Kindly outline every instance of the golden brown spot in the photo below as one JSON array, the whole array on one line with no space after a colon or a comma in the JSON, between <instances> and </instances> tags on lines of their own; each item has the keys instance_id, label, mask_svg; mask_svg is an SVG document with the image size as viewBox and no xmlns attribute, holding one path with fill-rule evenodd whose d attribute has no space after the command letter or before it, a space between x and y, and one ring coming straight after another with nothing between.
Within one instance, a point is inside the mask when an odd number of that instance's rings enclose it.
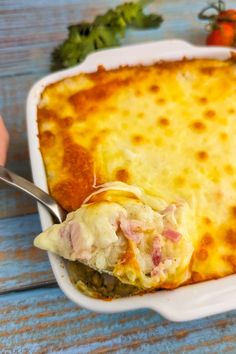
<instances>
[{"instance_id":1,"label":"golden brown spot","mask_svg":"<svg viewBox=\"0 0 236 354\"><path fill-rule=\"evenodd\" d=\"M230 51L230 59L233 63L236 62L236 53L232 51L231 53Z\"/></svg>"},{"instance_id":2,"label":"golden brown spot","mask_svg":"<svg viewBox=\"0 0 236 354\"><path fill-rule=\"evenodd\" d=\"M213 119L214 118L216 114L214 110L207 110L204 112L204 116L208 119Z\"/></svg>"},{"instance_id":3,"label":"golden brown spot","mask_svg":"<svg viewBox=\"0 0 236 354\"><path fill-rule=\"evenodd\" d=\"M121 89L131 81L128 79L115 79L108 82L102 83L91 88L90 89L82 90L73 95L69 97L69 100L72 104L79 115L78 118L84 121L89 113L95 112L99 109L102 109L104 105L103 106L104 101L108 100L109 97L116 95L119 89Z\"/></svg>"},{"instance_id":4,"label":"golden brown spot","mask_svg":"<svg viewBox=\"0 0 236 354\"><path fill-rule=\"evenodd\" d=\"M212 246L214 244L214 240L211 234L207 232L207 233L204 234L201 240L201 243L200 243L203 248L208 246ZM209 220L211 225L211 220L209 218L205 218L207 222L208 226L209 225L208 221L209 223Z\"/></svg>"},{"instance_id":5,"label":"golden brown spot","mask_svg":"<svg viewBox=\"0 0 236 354\"><path fill-rule=\"evenodd\" d=\"M236 111L232 108L228 109L228 111L229 114L234 114L235 112Z\"/></svg>"},{"instance_id":6,"label":"golden brown spot","mask_svg":"<svg viewBox=\"0 0 236 354\"><path fill-rule=\"evenodd\" d=\"M45 108L39 108L37 114L38 122L40 123L44 121L48 122L51 121L58 121L58 117L55 112Z\"/></svg>"},{"instance_id":7,"label":"golden brown spot","mask_svg":"<svg viewBox=\"0 0 236 354\"><path fill-rule=\"evenodd\" d=\"M51 148L54 145L55 141L55 135L51 132L49 131L45 131L39 134L40 144L43 148L43 149L47 148Z\"/></svg>"},{"instance_id":8,"label":"golden brown spot","mask_svg":"<svg viewBox=\"0 0 236 354\"><path fill-rule=\"evenodd\" d=\"M107 108L107 112L108 111L111 113L117 112L117 107L113 106L108 106Z\"/></svg>"},{"instance_id":9,"label":"golden brown spot","mask_svg":"<svg viewBox=\"0 0 236 354\"><path fill-rule=\"evenodd\" d=\"M73 122L73 118L71 117L66 117L64 118L59 121L58 122L61 128L63 128L63 129L71 126Z\"/></svg>"},{"instance_id":10,"label":"golden brown spot","mask_svg":"<svg viewBox=\"0 0 236 354\"><path fill-rule=\"evenodd\" d=\"M157 100L156 98L156 103L161 105L164 104L165 104L166 100L163 98L158 98Z\"/></svg>"},{"instance_id":11,"label":"golden brown spot","mask_svg":"<svg viewBox=\"0 0 236 354\"><path fill-rule=\"evenodd\" d=\"M164 126L168 126L170 123L168 119L169 118L161 117L161 119L160 117L158 121L160 125L164 127Z\"/></svg>"},{"instance_id":12,"label":"golden brown spot","mask_svg":"<svg viewBox=\"0 0 236 354\"><path fill-rule=\"evenodd\" d=\"M69 212L78 209L85 198L90 194L92 190L92 186L87 183L87 182L83 180L84 185L83 186L83 191L77 180L73 179L72 179L68 178L58 183L53 187L52 186L51 193L52 195L55 199L63 208ZM80 179L81 183L82 179Z\"/></svg>"},{"instance_id":13,"label":"golden brown spot","mask_svg":"<svg viewBox=\"0 0 236 354\"><path fill-rule=\"evenodd\" d=\"M135 89L135 94L138 98L139 97L143 94L142 93L141 91L137 89L136 91Z\"/></svg>"},{"instance_id":14,"label":"golden brown spot","mask_svg":"<svg viewBox=\"0 0 236 354\"><path fill-rule=\"evenodd\" d=\"M120 169L116 171L116 179L123 182L127 182L129 178L129 173L126 169L122 168L124 169Z\"/></svg>"},{"instance_id":15,"label":"golden brown spot","mask_svg":"<svg viewBox=\"0 0 236 354\"><path fill-rule=\"evenodd\" d=\"M198 101L199 99L199 103L203 104L207 104L208 103L208 99L205 97L199 97Z\"/></svg>"},{"instance_id":16,"label":"golden brown spot","mask_svg":"<svg viewBox=\"0 0 236 354\"><path fill-rule=\"evenodd\" d=\"M230 246L235 247L236 247L236 231L232 229L228 229L226 232L225 236L225 240Z\"/></svg>"},{"instance_id":17,"label":"golden brown spot","mask_svg":"<svg viewBox=\"0 0 236 354\"><path fill-rule=\"evenodd\" d=\"M193 271L192 274L192 278L193 282L199 282L203 280L203 278L201 274L197 272Z\"/></svg>"},{"instance_id":18,"label":"golden brown spot","mask_svg":"<svg viewBox=\"0 0 236 354\"><path fill-rule=\"evenodd\" d=\"M204 261L208 258L208 252L205 248L201 248L197 251L196 256L199 260Z\"/></svg>"},{"instance_id":19,"label":"golden brown spot","mask_svg":"<svg viewBox=\"0 0 236 354\"><path fill-rule=\"evenodd\" d=\"M220 134L220 138L222 141L226 141L228 138L228 137L227 133L223 132L221 133Z\"/></svg>"},{"instance_id":20,"label":"golden brown spot","mask_svg":"<svg viewBox=\"0 0 236 354\"><path fill-rule=\"evenodd\" d=\"M200 68L201 73L206 74L204 75L209 75L209 76L213 75L216 69L215 67L204 67Z\"/></svg>"},{"instance_id":21,"label":"golden brown spot","mask_svg":"<svg viewBox=\"0 0 236 354\"><path fill-rule=\"evenodd\" d=\"M234 174L234 170L232 166L229 164L228 164L224 166L225 172L229 175L233 175Z\"/></svg>"},{"instance_id":22,"label":"golden brown spot","mask_svg":"<svg viewBox=\"0 0 236 354\"><path fill-rule=\"evenodd\" d=\"M154 92L154 93L159 91L160 89L161 88L157 85L151 85L149 88L150 92Z\"/></svg>"},{"instance_id":23,"label":"golden brown spot","mask_svg":"<svg viewBox=\"0 0 236 354\"><path fill-rule=\"evenodd\" d=\"M107 83L108 80L114 79L117 77L116 72L117 74L119 69L120 74L121 73L126 72L127 68L128 67L120 67L117 71L117 69L107 70L101 65L99 65L97 71L88 75L90 79L95 83L93 84L102 84ZM127 76L125 75L124 75L125 77Z\"/></svg>"},{"instance_id":24,"label":"golden brown spot","mask_svg":"<svg viewBox=\"0 0 236 354\"><path fill-rule=\"evenodd\" d=\"M210 225L212 223L211 219L207 217L203 217L203 221L206 225ZM205 235L209 235L211 234L207 234Z\"/></svg>"},{"instance_id":25,"label":"golden brown spot","mask_svg":"<svg viewBox=\"0 0 236 354\"><path fill-rule=\"evenodd\" d=\"M200 151L196 153L196 155L199 160L204 161L208 158L208 155L206 151Z\"/></svg>"},{"instance_id":26,"label":"golden brown spot","mask_svg":"<svg viewBox=\"0 0 236 354\"><path fill-rule=\"evenodd\" d=\"M231 212L232 216L236 218L236 206L232 206L231 208Z\"/></svg>"},{"instance_id":27,"label":"golden brown spot","mask_svg":"<svg viewBox=\"0 0 236 354\"><path fill-rule=\"evenodd\" d=\"M178 187L180 187L184 185L185 184L185 180L184 177L180 176L177 176L174 180L174 184Z\"/></svg>"},{"instance_id":28,"label":"golden brown spot","mask_svg":"<svg viewBox=\"0 0 236 354\"><path fill-rule=\"evenodd\" d=\"M63 143L64 147L64 154L62 166L66 169L68 170L70 176L74 177L75 178L82 178L82 174L87 180L91 174L91 172L93 176L93 170L92 165L93 167L92 158L90 152L83 147L77 144L73 143L73 142L70 138L66 138ZM83 186L80 187L83 188Z\"/></svg>"},{"instance_id":29,"label":"golden brown spot","mask_svg":"<svg viewBox=\"0 0 236 354\"><path fill-rule=\"evenodd\" d=\"M192 123L191 126L195 131L200 132L204 131L206 127L205 124L199 121L196 121Z\"/></svg>"},{"instance_id":30,"label":"golden brown spot","mask_svg":"<svg viewBox=\"0 0 236 354\"><path fill-rule=\"evenodd\" d=\"M93 137L91 143L91 148L92 150L94 146L98 145L101 141L101 136L99 135L97 135Z\"/></svg>"},{"instance_id":31,"label":"golden brown spot","mask_svg":"<svg viewBox=\"0 0 236 354\"><path fill-rule=\"evenodd\" d=\"M98 143L102 143L104 141L104 137L106 137L106 135L111 131L108 129L101 129L100 132L92 137L90 145L90 149L93 150L94 146L100 144ZM93 131L88 129L87 129L83 131L83 134L86 135L86 134L92 136Z\"/></svg>"},{"instance_id":32,"label":"golden brown spot","mask_svg":"<svg viewBox=\"0 0 236 354\"><path fill-rule=\"evenodd\" d=\"M235 272L236 268L236 256L234 255L225 255L222 257L225 262L229 263L229 264L233 269Z\"/></svg>"},{"instance_id":33,"label":"golden brown spot","mask_svg":"<svg viewBox=\"0 0 236 354\"><path fill-rule=\"evenodd\" d=\"M63 180L55 185L52 189L52 194L59 203L65 210L70 211L74 210L79 208L84 199L90 194L93 189L94 175L93 176L94 171L92 157L89 151L81 146L74 143L69 137L63 140L64 154L62 164L61 177Z\"/></svg>"},{"instance_id":34,"label":"golden brown spot","mask_svg":"<svg viewBox=\"0 0 236 354\"><path fill-rule=\"evenodd\" d=\"M139 135L134 135L132 138L133 143L138 144L145 142L144 141L144 140L143 136Z\"/></svg>"}]
</instances>

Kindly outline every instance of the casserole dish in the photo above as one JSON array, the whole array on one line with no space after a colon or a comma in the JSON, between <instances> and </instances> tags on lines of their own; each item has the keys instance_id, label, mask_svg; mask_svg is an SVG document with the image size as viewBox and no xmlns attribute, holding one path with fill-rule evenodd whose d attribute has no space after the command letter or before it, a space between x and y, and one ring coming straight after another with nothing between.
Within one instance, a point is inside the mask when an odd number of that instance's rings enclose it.
<instances>
[{"instance_id":1,"label":"casserole dish","mask_svg":"<svg viewBox=\"0 0 236 354\"><path fill-rule=\"evenodd\" d=\"M97 310L103 312L114 312L145 307L152 308L170 320L181 321L194 319L232 309L236 307L236 299L232 298L236 290L236 285L234 285L235 276L231 276L226 278L215 281L210 281L196 285L186 286L173 291L162 291L142 296L134 296L130 298L117 299L110 302L89 298L78 291L71 283L63 261L55 255L49 253L49 257L54 273L59 285L69 298L78 304L93 310ZM39 150L39 142L37 138L37 106L42 92L46 86L61 79L69 77L82 72L91 72L96 71L98 65L102 65L107 69L111 69L123 65L150 64L159 60L171 61L185 58L204 58L227 59L231 55L231 50L227 48L215 48L195 47L181 41L172 40L113 49L100 52L90 55L82 64L71 69L50 75L38 82L31 90L28 97L27 108L27 118L28 134L31 162L34 181L38 186L47 191L47 185L43 162ZM52 221L49 215L40 206L39 210L42 227L44 229L51 225Z\"/></svg>"}]
</instances>

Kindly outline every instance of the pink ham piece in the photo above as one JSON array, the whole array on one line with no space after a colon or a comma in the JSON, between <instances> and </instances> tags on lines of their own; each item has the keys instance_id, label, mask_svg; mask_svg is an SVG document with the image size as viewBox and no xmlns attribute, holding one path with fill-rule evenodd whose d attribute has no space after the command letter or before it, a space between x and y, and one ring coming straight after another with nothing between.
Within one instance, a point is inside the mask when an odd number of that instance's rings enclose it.
<instances>
[{"instance_id":1,"label":"pink ham piece","mask_svg":"<svg viewBox=\"0 0 236 354\"><path fill-rule=\"evenodd\" d=\"M159 269L158 267L161 262L162 255L161 254L161 248L160 241L158 237L155 237L153 243L152 247L152 252L151 257L152 255L152 261L154 266L151 272L151 276L157 276L159 273Z\"/></svg>"},{"instance_id":2,"label":"pink ham piece","mask_svg":"<svg viewBox=\"0 0 236 354\"><path fill-rule=\"evenodd\" d=\"M177 242L181 239L182 235L178 232L172 229L168 229L164 230L162 234L164 234L162 235L173 242Z\"/></svg>"},{"instance_id":3,"label":"pink ham piece","mask_svg":"<svg viewBox=\"0 0 236 354\"><path fill-rule=\"evenodd\" d=\"M135 243L139 243L140 242L142 237L143 237L143 233L141 232L140 231L142 227L142 222L138 220L129 220L123 217L120 220L120 228L126 237L131 240L135 242Z\"/></svg>"},{"instance_id":4,"label":"pink ham piece","mask_svg":"<svg viewBox=\"0 0 236 354\"><path fill-rule=\"evenodd\" d=\"M60 236L66 240L70 243L71 249L78 259L86 260L90 259L91 255L91 254L90 250L89 250L85 240L81 236L81 231L80 224L76 222L72 221L70 221L60 229Z\"/></svg>"},{"instance_id":5,"label":"pink ham piece","mask_svg":"<svg viewBox=\"0 0 236 354\"><path fill-rule=\"evenodd\" d=\"M160 242L158 237L156 237L155 239L154 237L152 252L152 261L155 267L158 266L161 261L161 251Z\"/></svg>"}]
</instances>

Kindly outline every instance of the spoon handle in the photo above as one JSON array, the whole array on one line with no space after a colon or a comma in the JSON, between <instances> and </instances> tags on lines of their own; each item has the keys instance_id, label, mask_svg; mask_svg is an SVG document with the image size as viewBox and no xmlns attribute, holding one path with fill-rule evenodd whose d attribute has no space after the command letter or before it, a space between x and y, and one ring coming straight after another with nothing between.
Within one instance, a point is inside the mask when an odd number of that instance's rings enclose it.
<instances>
[{"instance_id":1,"label":"spoon handle","mask_svg":"<svg viewBox=\"0 0 236 354\"><path fill-rule=\"evenodd\" d=\"M46 207L50 212L50 213L54 215L58 221L58 222L62 222L66 217L66 211L60 207L54 199L49 195L31 182L20 176L19 176L6 168L2 166L0 166L0 180L1 180L14 187L26 193L30 196L35 199Z\"/></svg>"}]
</instances>

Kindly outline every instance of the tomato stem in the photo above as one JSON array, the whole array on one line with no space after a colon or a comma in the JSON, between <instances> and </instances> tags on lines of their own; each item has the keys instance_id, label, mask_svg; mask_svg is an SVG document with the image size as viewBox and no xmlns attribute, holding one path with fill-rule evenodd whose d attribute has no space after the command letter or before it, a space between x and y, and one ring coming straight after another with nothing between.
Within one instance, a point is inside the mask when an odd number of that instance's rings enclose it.
<instances>
[{"instance_id":1,"label":"tomato stem","mask_svg":"<svg viewBox=\"0 0 236 354\"><path fill-rule=\"evenodd\" d=\"M217 16L221 12L225 10L225 4L223 0L218 0L218 3L212 3L210 4L206 7L198 14L198 18L202 20L214 21L214 20ZM210 10L215 10L216 12L216 14L208 14L206 13Z\"/></svg>"}]
</instances>

